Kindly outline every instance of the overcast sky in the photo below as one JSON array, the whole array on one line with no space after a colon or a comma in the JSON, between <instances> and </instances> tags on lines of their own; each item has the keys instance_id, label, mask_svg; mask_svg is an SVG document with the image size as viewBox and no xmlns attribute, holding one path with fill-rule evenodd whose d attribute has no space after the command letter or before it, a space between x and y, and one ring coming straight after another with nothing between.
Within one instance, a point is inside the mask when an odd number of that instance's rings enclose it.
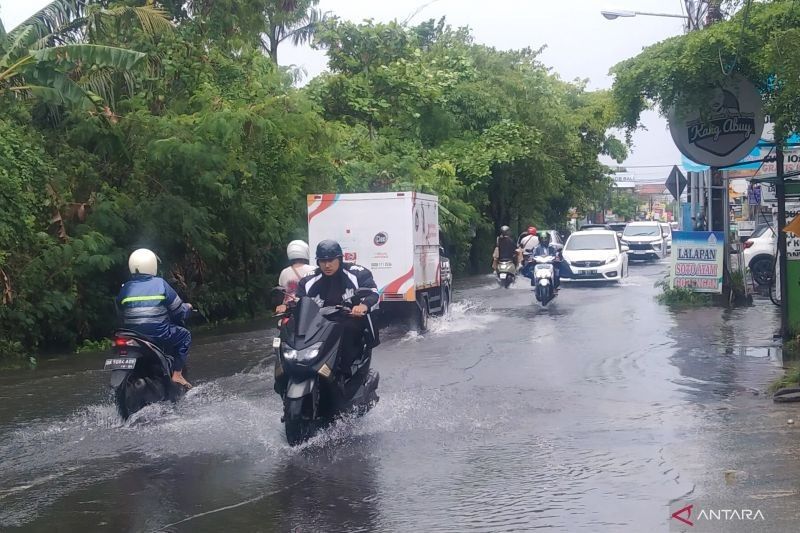
<instances>
[{"instance_id":1,"label":"overcast sky","mask_svg":"<svg viewBox=\"0 0 800 533\"><path fill-rule=\"evenodd\" d=\"M681 14L681 0L398 0L321 0L319 7L342 18L357 21L370 18L378 21L405 20L419 10L411 22L446 16L450 25L471 27L476 41L501 49L536 48L547 45L541 59L564 79L588 78L590 88L609 88L613 80L608 74L609 68L624 59L635 55L644 47L682 32L682 20L641 16L608 21L600 15L600 9L618 9ZM640 178L666 178L672 164L680 164L680 155L670 137L665 120L652 111L642 116L648 131L639 131L634 137L633 151L625 164ZM312 77L326 68L325 54L306 47L293 48L286 44L280 51L280 63L302 66ZM0 14L6 29L10 29L49 2L45 0L0 0ZM633 168L665 165L660 168Z\"/></svg>"}]
</instances>

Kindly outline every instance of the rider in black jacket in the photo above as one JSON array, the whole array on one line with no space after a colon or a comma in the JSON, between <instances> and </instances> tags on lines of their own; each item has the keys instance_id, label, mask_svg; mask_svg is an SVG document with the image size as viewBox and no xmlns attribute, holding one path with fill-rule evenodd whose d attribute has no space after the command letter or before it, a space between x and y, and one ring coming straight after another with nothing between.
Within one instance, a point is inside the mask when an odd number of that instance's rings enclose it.
<instances>
[{"instance_id":1,"label":"rider in black jacket","mask_svg":"<svg viewBox=\"0 0 800 533\"><path fill-rule=\"evenodd\" d=\"M377 335L365 317L371 311L376 308L379 302L379 295L377 286L370 271L362 266L343 262L343 250L337 241L325 240L318 244L316 254L318 269L300 281L296 295L298 298L309 297L317 301L318 305L323 306L341 305L351 299L358 289L369 289L369 293L362 297L360 303L352 308L351 315L353 319L345 323L345 336L342 343L341 366L342 370L348 371L352 363L360 354L364 346L364 330L369 329L372 333L371 346L377 345Z\"/></svg>"}]
</instances>

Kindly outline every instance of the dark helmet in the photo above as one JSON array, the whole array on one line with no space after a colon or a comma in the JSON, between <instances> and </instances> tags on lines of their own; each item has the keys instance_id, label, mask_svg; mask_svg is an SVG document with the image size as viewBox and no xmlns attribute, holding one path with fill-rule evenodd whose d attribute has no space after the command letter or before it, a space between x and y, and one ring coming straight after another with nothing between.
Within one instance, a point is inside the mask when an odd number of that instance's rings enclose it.
<instances>
[{"instance_id":1,"label":"dark helmet","mask_svg":"<svg viewBox=\"0 0 800 533\"><path fill-rule=\"evenodd\" d=\"M509 227L506 225L505 225L500 228L500 232L501 236L509 236L510 234L510 227Z\"/></svg>"},{"instance_id":2,"label":"dark helmet","mask_svg":"<svg viewBox=\"0 0 800 533\"><path fill-rule=\"evenodd\" d=\"M317 261L322 260L329 260L343 257L343 252L339 243L329 239L321 241L317 246L316 251L316 257Z\"/></svg>"}]
</instances>

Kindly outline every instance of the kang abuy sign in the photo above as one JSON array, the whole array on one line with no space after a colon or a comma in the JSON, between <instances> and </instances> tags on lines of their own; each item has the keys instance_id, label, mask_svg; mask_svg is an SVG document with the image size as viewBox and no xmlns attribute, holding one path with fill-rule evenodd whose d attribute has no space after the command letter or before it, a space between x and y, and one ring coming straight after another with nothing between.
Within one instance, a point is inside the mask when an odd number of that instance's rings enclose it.
<instances>
[{"instance_id":1,"label":"kang abuy sign","mask_svg":"<svg viewBox=\"0 0 800 533\"><path fill-rule=\"evenodd\" d=\"M723 232L693 232L673 232L672 258L671 262L670 283L670 288L684 288L697 292L722 293L724 236Z\"/></svg>"},{"instance_id":2,"label":"kang abuy sign","mask_svg":"<svg viewBox=\"0 0 800 533\"><path fill-rule=\"evenodd\" d=\"M715 88L708 102L698 108L673 108L669 115L670 130L674 141L679 150L688 158L694 162L716 167L722 167L734 164L750 153L759 141L764 127L764 119L760 95L752 84L740 76L732 76L722 85Z\"/></svg>"}]
</instances>

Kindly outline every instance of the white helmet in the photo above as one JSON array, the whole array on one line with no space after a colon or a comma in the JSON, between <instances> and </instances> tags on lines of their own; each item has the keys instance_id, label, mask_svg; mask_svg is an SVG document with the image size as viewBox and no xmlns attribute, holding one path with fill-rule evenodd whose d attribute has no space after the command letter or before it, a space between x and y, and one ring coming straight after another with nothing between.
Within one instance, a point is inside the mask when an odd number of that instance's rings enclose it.
<instances>
[{"instance_id":1,"label":"white helmet","mask_svg":"<svg viewBox=\"0 0 800 533\"><path fill-rule=\"evenodd\" d=\"M157 273L158 259L155 253L148 249L141 248L136 250L130 255L128 263L130 274L145 274L155 276Z\"/></svg>"},{"instance_id":2,"label":"white helmet","mask_svg":"<svg viewBox=\"0 0 800 533\"><path fill-rule=\"evenodd\" d=\"M287 256L290 261L297 260L301 260L310 261L310 256L309 247L307 243L301 240L294 240L289 243L287 247Z\"/></svg>"}]
</instances>

